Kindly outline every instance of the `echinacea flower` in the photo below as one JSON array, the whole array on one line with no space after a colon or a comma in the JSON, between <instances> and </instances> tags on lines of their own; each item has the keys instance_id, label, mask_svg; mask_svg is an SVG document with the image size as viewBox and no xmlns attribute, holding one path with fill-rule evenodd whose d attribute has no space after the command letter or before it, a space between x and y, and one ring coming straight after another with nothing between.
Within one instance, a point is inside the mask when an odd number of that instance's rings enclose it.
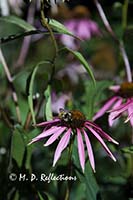
<instances>
[{"instance_id":1,"label":"echinacea flower","mask_svg":"<svg viewBox=\"0 0 133 200\"><path fill-rule=\"evenodd\" d=\"M85 142L91 166L94 172L95 170L95 164L93 152L91 144L88 135L90 133L92 133L97 139L101 144L109 156L115 161L116 161L116 159L107 146L102 138L104 138L113 143L118 144L118 142L117 142L107 134L98 126L92 122L88 120L86 120L85 116L79 111L75 110L69 111L63 110L65 109L60 109L59 116L54 119L50 121L43 122L39 124L36 125L44 127L44 129L41 134L34 138L32 140L29 144L33 143L45 138L46 137L50 136L46 143L45 142L44 146L48 146L54 142L56 140L62 135L62 136L59 142L55 151L53 163L54 167L56 163L60 157L63 150L67 147L69 142L73 136L77 135L77 141L79 158L81 167L84 173L85 161L85 154L83 138L84 137Z\"/></svg>"},{"instance_id":2,"label":"echinacea flower","mask_svg":"<svg viewBox=\"0 0 133 200\"><path fill-rule=\"evenodd\" d=\"M98 36L100 35L100 31L98 26L97 23L90 19L86 19L84 18L82 19L74 19L66 20L64 23L65 27L75 35L81 39L85 40L89 39L93 36ZM76 38L66 35L61 35L61 42L68 47L73 49L77 49L79 46L79 45L75 39Z\"/></svg>"},{"instance_id":3,"label":"echinacea flower","mask_svg":"<svg viewBox=\"0 0 133 200\"><path fill-rule=\"evenodd\" d=\"M115 92L115 95L108 100L107 101L103 106L95 115L93 118L93 120L95 120L102 116L106 111L109 111L109 118L108 116L109 125L112 126L115 120L115 119L119 118L122 114L126 112L127 114L127 119L124 121L126 122L130 121L131 126L133 127L133 83L122 83L124 84L113 86L111 86L110 89Z\"/></svg>"}]
</instances>

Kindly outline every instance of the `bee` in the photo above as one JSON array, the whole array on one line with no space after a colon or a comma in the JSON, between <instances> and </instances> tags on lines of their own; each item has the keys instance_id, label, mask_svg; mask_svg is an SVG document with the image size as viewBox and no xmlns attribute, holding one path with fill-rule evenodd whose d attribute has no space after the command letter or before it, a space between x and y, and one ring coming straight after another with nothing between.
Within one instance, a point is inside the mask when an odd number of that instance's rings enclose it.
<instances>
[{"instance_id":1,"label":"bee","mask_svg":"<svg viewBox=\"0 0 133 200\"><path fill-rule=\"evenodd\" d=\"M80 111L76 110L70 110L72 111L65 110L62 108L60 108L59 111L59 115L58 115L61 120L62 123L67 126L73 128L79 128L83 126L86 118L85 117Z\"/></svg>"},{"instance_id":2,"label":"bee","mask_svg":"<svg viewBox=\"0 0 133 200\"><path fill-rule=\"evenodd\" d=\"M71 122L72 120L72 115L71 111L63 110L65 109L61 108L59 110L59 117L62 121L67 122Z\"/></svg>"}]
</instances>

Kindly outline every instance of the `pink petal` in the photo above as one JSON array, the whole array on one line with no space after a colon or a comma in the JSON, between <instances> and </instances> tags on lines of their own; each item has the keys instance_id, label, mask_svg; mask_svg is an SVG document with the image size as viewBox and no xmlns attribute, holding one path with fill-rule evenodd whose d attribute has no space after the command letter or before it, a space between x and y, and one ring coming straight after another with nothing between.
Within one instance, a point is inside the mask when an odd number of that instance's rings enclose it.
<instances>
[{"instance_id":1,"label":"pink petal","mask_svg":"<svg viewBox=\"0 0 133 200\"><path fill-rule=\"evenodd\" d=\"M53 120L43 122L38 124L35 125L37 126L42 126L53 125L55 123L60 122L60 118L59 120L58 118Z\"/></svg>"},{"instance_id":2,"label":"pink petal","mask_svg":"<svg viewBox=\"0 0 133 200\"><path fill-rule=\"evenodd\" d=\"M132 127L133 127L133 103L129 106L128 111L128 117L126 121L126 123L129 119Z\"/></svg>"},{"instance_id":3,"label":"pink petal","mask_svg":"<svg viewBox=\"0 0 133 200\"><path fill-rule=\"evenodd\" d=\"M86 125L87 128L92 132L102 145L103 147L111 158L115 161L116 161L116 159L111 152L103 140L100 136L95 130L90 127Z\"/></svg>"},{"instance_id":4,"label":"pink petal","mask_svg":"<svg viewBox=\"0 0 133 200\"><path fill-rule=\"evenodd\" d=\"M57 132L52 135L44 145L44 146L48 146L54 142L61 134L65 131L66 127L61 127Z\"/></svg>"},{"instance_id":5,"label":"pink petal","mask_svg":"<svg viewBox=\"0 0 133 200\"><path fill-rule=\"evenodd\" d=\"M112 105L118 98L116 95L115 97L113 97L105 103L103 107L94 115L93 120L94 121L103 115Z\"/></svg>"},{"instance_id":6,"label":"pink petal","mask_svg":"<svg viewBox=\"0 0 133 200\"><path fill-rule=\"evenodd\" d=\"M72 130L71 129L70 127L61 139L58 145L57 146L54 156L53 166L55 166L56 163L60 157L62 152L67 146L70 139L70 135Z\"/></svg>"},{"instance_id":7,"label":"pink petal","mask_svg":"<svg viewBox=\"0 0 133 200\"><path fill-rule=\"evenodd\" d=\"M32 144L32 143L36 142L41 139L48 136L52 135L52 134L60 129L60 127L53 126L53 127L45 131L45 130L40 134L36 137L32 139L32 140L28 145Z\"/></svg>"},{"instance_id":8,"label":"pink petal","mask_svg":"<svg viewBox=\"0 0 133 200\"><path fill-rule=\"evenodd\" d=\"M80 129L77 128L77 137L78 147L78 151L80 162L83 172L84 172L85 158L84 146L81 133Z\"/></svg>"},{"instance_id":9,"label":"pink petal","mask_svg":"<svg viewBox=\"0 0 133 200\"><path fill-rule=\"evenodd\" d=\"M109 115L108 119L109 125L110 126L112 126L114 122L113 115L112 111ZM122 98L120 99L113 105L112 110L115 109L120 106L122 102Z\"/></svg>"},{"instance_id":10,"label":"pink petal","mask_svg":"<svg viewBox=\"0 0 133 200\"><path fill-rule=\"evenodd\" d=\"M86 121L85 125L89 124L87 125L94 127L99 134L104 138L111 142L116 143L114 144L119 144L119 143L106 133L97 125L95 123L88 121Z\"/></svg>"},{"instance_id":11,"label":"pink petal","mask_svg":"<svg viewBox=\"0 0 133 200\"><path fill-rule=\"evenodd\" d=\"M111 112L110 120L114 120L122 115L122 113L126 111L127 110L128 111L129 106L130 108L131 102L130 103L129 101L121 105L116 108L109 111L110 112Z\"/></svg>"},{"instance_id":12,"label":"pink petal","mask_svg":"<svg viewBox=\"0 0 133 200\"><path fill-rule=\"evenodd\" d=\"M84 20L81 20L77 25L77 34L79 38L83 39L87 39L91 38L90 28L89 30L88 26L88 22Z\"/></svg>"},{"instance_id":13,"label":"pink petal","mask_svg":"<svg viewBox=\"0 0 133 200\"><path fill-rule=\"evenodd\" d=\"M116 108L114 109L112 109L108 112L113 112L118 111L116 112L121 113L128 109L129 106L131 105L132 101L127 101L127 102L122 104Z\"/></svg>"},{"instance_id":14,"label":"pink petal","mask_svg":"<svg viewBox=\"0 0 133 200\"><path fill-rule=\"evenodd\" d=\"M74 38L71 36L66 35L62 35L61 38L61 42L66 46L72 49L76 49L76 46Z\"/></svg>"},{"instance_id":15,"label":"pink petal","mask_svg":"<svg viewBox=\"0 0 133 200\"><path fill-rule=\"evenodd\" d=\"M91 144L87 134L86 133L84 129L82 129L82 130L84 134L86 144L89 158L91 166L94 172L95 172L95 164L93 152Z\"/></svg>"},{"instance_id":16,"label":"pink petal","mask_svg":"<svg viewBox=\"0 0 133 200\"><path fill-rule=\"evenodd\" d=\"M118 92L120 88L120 85L114 85L116 86L111 86L108 88L114 92Z\"/></svg>"}]
</instances>

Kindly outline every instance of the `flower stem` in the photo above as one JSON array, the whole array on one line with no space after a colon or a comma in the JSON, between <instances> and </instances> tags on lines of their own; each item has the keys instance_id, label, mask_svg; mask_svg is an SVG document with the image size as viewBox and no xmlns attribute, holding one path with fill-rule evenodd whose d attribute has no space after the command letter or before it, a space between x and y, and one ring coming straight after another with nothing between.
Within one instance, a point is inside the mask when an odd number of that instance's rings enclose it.
<instances>
[{"instance_id":1,"label":"flower stem","mask_svg":"<svg viewBox=\"0 0 133 200\"><path fill-rule=\"evenodd\" d=\"M118 39L116 35L112 29L110 24L109 23L105 14L102 7L98 1L99 0L94 0L94 2L96 6L100 16L103 22L105 27L112 37L116 42L119 46L120 51L125 65L125 68L127 76L127 80L128 82L132 82L132 76L131 69L127 54L125 50L123 42L122 42Z\"/></svg>"},{"instance_id":2,"label":"flower stem","mask_svg":"<svg viewBox=\"0 0 133 200\"><path fill-rule=\"evenodd\" d=\"M46 17L45 19L44 8L44 0L41 0L41 22L43 26L47 28L50 34L50 36L52 40L54 46L55 52L53 59L53 61L54 63L57 56L58 51L58 47L56 41L52 30L48 23Z\"/></svg>"},{"instance_id":3,"label":"flower stem","mask_svg":"<svg viewBox=\"0 0 133 200\"><path fill-rule=\"evenodd\" d=\"M19 67L23 65L25 61L29 50L32 37L32 35L31 35L28 37L24 38L21 48L20 52L16 65L16 67ZM29 6L27 18L27 22L33 25L34 21L35 8L35 4L34 2Z\"/></svg>"}]
</instances>

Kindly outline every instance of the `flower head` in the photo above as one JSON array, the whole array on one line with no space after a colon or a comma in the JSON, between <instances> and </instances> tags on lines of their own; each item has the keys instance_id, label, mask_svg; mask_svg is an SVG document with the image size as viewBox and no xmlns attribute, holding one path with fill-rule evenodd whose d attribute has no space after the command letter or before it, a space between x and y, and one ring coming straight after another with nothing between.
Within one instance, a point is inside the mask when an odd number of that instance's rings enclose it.
<instances>
[{"instance_id":1,"label":"flower head","mask_svg":"<svg viewBox=\"0 0 133 200\"><path fill-rule=\"evenodd\" d=\"M100 31L98 25L93 20L84 18L82 19L74 19L66 20L64 23L64 24L68 29L70 31L75 35L80 38L84 40L90 39L93 35L94 36L100 35ZM73 49L77 49L79 45L76 40L72 37L67 35L62 35L61 38L61 42L68 47Z\"/></svg>"},{"instance_id":2,"label":"flower head","mask_svg":"<svg viewBox=\"0 0 133 200\"><path fill-rule=\"evenodd\" d=\"M131 126L133 127L133 83L122 83L124 84L113 86L110 87L110 89L116 94L108 100L106 102L103 107L99 110L93 118L93 120L95 120L102 116L106 111L110 110L109 113L110 113L109 115L108 122L109 120L109 125L112 126L115 120L116 119L121 116L124 112L127 112L127 119L124 121L126 122L130 121Z\"/></svg>"},{"instance_id":3,"label":"flower head","mask_svg":"<svg viewBox=\"0 0 133 200\"><path fill-rule=\"evenodd\" d=\"M80 111L76 110L69 111L62 109L61 108L58 117L50 121L40 123L36 126L40 126L45 127L42 133L37 136L37 137L33 138L31 142L29 144L36 142L46 137L50 136L46 143L45 142L44 146L48 146L53 143L56 139L63 135L60 140L55 151L53 163L54 167L56 163L60 157L62 152L67 146L72 137L76 135L77 137L78 152L79 156L80 164L82 168L82 169L84 173L85 163L85 154L83 138L84 138L91 166L94 171L95 171L95 164L93 152L91 144L88 136L89 132L93 134L101 144L109 156L115 161L116 161L115 157L114 156L106 145L103 139L101 138L104 138L113 143L118 144L118 142L117 142L107 134L98 126L92 122L88 120L87 121L85 117Z\"/></svg>"}]
</instances>

